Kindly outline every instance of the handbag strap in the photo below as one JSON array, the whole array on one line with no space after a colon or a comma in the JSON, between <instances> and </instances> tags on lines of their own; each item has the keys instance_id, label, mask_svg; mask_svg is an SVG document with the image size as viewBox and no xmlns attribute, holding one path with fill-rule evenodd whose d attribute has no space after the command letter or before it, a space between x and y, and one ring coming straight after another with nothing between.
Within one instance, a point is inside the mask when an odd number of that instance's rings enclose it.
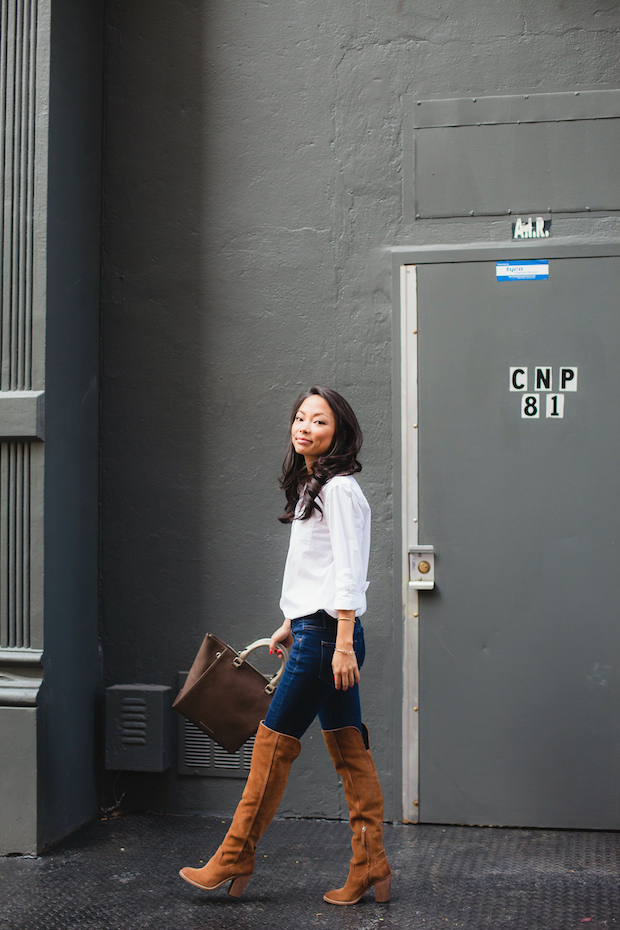
<instances>
[{"instance_id":1,"label":"handbag strap","mask_svg":"<svg viewBox=\"0 0 620 930\"><path fill-rule=\"evenodd\" d=\"M275 690L282 676L288 657L288 649L281 643L277 645L282 652L280 669L277 672L269 681L265 689L268 694L272 694ZM269 646L272 641L268 638L262 638L254 642L244 649L233 661L234 666L239 667L247 658L250 653L259 648Z\"/></svg>"}]
</instances>

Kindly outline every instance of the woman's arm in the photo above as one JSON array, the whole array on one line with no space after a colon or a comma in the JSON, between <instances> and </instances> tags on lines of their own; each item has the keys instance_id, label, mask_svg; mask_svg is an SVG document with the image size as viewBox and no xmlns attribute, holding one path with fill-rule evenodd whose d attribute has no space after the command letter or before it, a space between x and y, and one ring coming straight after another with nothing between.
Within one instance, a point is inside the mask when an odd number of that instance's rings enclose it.
<instances>
[{"instance_id":1,"label":"woman's arm","mask_svg":"<svg viewBox=\"0 0 620 930\"><path fill-rule=\"evenodd\" d=\"M326 485L324 514L328 525L335 567L335 605L338 610L338 625L336 645L332 665L336 690L346 690L360 681L360 674L353 648L354 623L356 610L362 606L366 589L364 555L364 530L365 516L358 500L353 496L351 488L345 484Z\"/></svg>"},{"instance_id":2,"label":"woman's arm","mask_svg":"<svg viewBox=\"0 0 620 930\"><path fill-rule=\"evenodd\" d=\"M355 610L339 610L336 644L332 664L335 686L337 690L346 690L360 681L360 674L355 654L353 648L353 635L355 620Z\"/></svg>"},{"instance_id":3,"label":"woman's arm","mask_svg":"<svg viewBox=\"0 0 620 930\"><path fill-rule=\"evenodd\" d=\"M369 509L365 499L358 499L353 492L352 486L345 483L342 477L338 476L326 484L324 496L324 515L329 533L335 570L334 581L335 588L333 606L337 608L339 617L350 611L363 611L365 604L365 592L367 588L367 573L369 542Z\"/></svg>"}]
</instances>

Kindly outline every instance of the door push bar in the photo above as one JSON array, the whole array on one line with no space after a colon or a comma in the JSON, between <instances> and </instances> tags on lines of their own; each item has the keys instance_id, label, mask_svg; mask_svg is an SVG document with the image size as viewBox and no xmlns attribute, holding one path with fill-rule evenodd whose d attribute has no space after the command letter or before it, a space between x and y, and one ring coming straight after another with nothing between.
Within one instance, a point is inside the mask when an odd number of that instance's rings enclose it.
<instances>
[{"instance_id":1,"label":"door push bar","mask_svg":"<svg viewBox=\"0 0 620 930\"><path fill-rule=\"evenodd\" d=\"M429 590L433 589L435 584L434 569L434 547L431 545L419 545L409 549L409 587L421 590Z\"/></svg>"}]
</instances>

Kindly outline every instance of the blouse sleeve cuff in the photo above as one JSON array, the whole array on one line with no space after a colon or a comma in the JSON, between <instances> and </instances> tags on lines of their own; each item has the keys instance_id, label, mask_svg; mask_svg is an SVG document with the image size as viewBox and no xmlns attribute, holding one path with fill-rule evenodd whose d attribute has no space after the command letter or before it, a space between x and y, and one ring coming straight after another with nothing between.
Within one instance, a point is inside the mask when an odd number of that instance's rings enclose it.
<instances>
[{"instance_id":1,"label":"blouse sleeve cuff","mask_svg":"<svg viewBox=\"0 0 620 930\"><path fill-rule=\"evenodd\" d=\"M344 569L336 572L335 585L335 590L336 602L339 608L345 610L352 610L358 607L363 597L363 592L359 591L352 573L349 569Z\"/></svg>"}]
</instances>

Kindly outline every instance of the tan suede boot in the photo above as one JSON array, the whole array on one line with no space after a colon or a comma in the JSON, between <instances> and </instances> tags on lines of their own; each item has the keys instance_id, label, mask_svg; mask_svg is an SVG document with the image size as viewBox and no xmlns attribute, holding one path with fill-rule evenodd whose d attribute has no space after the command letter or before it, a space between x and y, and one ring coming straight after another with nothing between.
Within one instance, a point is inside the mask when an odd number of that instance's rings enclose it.
<instances>
[{"instance_id":1,"label":"tan suede boot","mask_svg":"<svg viewBox=\"0 0 620 930\"><path fill-rule=\"evenodd\" d=\"M324 732L324 739L337 772L342 778L350 816L350 823L353 834L351 842L353 854L347 880L344 887L327 892L324 896L325 901L332 904L345 905L356 904L373 885L376 902L385 903L389 901L391 871L382 842L383 798L378 777L371 754L359 730L355 727L348 727Z\"/></svg>"},{"instance_id":2,"label":"tan suede boot","mask_svg":"<svg viewBox=\"0 0 620 930\"><path fill-rule=\"evenodd\" d=\"M187 867L180 870L181 877L193 885L205 890L213 890L230 881L229 894L239 898L253 873L255 848L258 841L275 815L286 785L291 764L298 757L301 747L300 741L293 737L275 732L260 723L258 729L252 754L251 769L244 791L225 839L215 854L205 866L199 869Z\"/></svg>"}]
</instances>

